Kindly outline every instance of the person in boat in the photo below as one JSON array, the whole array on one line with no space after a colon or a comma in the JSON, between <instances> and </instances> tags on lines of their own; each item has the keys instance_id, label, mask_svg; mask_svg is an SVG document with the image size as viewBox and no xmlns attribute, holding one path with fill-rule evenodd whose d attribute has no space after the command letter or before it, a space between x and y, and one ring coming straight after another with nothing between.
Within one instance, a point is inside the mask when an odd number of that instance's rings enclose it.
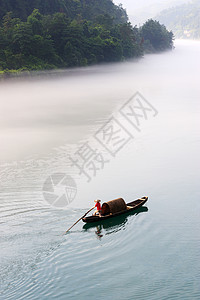
<instances>
[{"instance_id":1,"label":"person in boat","mask_svg":"<svg viewBox=\"0 0 200 300\"><path fill-rule=\"evenodd\" d=\"M93 216L97 215L101 217L101 203L100 205L101 200L98 199L93 201L96 203L95 206L96 210L93 215L95 215Z\"/></svg>"}]
</instances>

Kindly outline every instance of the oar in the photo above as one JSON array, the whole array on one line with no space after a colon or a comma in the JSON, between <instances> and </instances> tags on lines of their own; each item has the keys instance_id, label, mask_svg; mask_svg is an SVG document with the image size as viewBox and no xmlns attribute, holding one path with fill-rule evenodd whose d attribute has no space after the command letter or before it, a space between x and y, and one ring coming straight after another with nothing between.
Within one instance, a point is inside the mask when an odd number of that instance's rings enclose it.
<instances>
[{"instance_id":1,"label":"oar","mask_svg":"<svg viewBox=\"0 0 200 300\"><path fill-rule=\"evenodd\" d=\"M96 207L92 207L91 209L87 211L84 215L75 222L64 234L65 234L74 226L82 219L92 210Z\"/></svg>"}]
</instances>

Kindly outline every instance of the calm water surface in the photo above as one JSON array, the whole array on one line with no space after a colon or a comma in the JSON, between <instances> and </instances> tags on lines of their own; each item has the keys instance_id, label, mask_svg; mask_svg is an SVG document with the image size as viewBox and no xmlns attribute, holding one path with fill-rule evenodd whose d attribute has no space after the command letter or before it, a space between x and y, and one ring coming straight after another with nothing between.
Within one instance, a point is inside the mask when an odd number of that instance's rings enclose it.
<instances>
[{"instance_id":1,"label":"calm water surface","mask_svg":"<svg viewBox=\"0 0 200 300\"><path fill-rule=\"evenodd\" d=\"M0 83L0 238L0 299L153 299L200 299L200 242L199 235L200 217L199 184L199 162L200 140L199 130L200 90L199 78L200 60L200 42L177 41L175 51L157 55L149 55L139 61L87 68L68 72L55 77L16 81L8 81ZM120 217L106 222L100 226L86 227L81 221L66 236L62 233L93 205L93 200L97 198L105 201L122 196L127 202L146 195L150 197L144 209L135 214ZM75 200L63 210L50 207L43 197L42 191L45 180L54 173L63 173L71 175L77 183L77 194ZM94 138L95 132L109 120L112 115L118 119L134 137L113 158ZM109 161L88 182L84 175L79 175L78 170L70 164L69 155L73 156L85 141L105 155ZM134 131L130 124L126 123L119 114L119 109L138 90L159 113L142 121L141 132Z\"/></svg>"}]
</instances>

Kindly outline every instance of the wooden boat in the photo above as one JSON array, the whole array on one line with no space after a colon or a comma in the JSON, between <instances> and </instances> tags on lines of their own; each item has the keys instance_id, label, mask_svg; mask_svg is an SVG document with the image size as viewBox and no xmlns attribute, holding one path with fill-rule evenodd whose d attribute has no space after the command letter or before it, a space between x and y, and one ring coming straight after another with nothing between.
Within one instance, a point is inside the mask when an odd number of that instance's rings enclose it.
<instances>
[{"instance_id":1,"label":"wooden boat","mask_svg":"<svg viewBox=\"0 0 200 300\"><path fill-rule=\"evenodd\" d=\"M101 222L100 220L96 222L90 223L84 223L83 228L86 231L92 228L96 228L98 226L103 226L100 228L102 228L109 232L110 230L114 232L116 232L120 230L124 227L128 220L128 217L131 216L136 216L139 214L143 213L148 212L148 208L146 206L142 206L138 208L130 211L130 210L126 213L120 215L116 217L112 218L105 219L105 220Z\"/></svg>"},{"instance_id":2,"label":"wooden boat","mask_svg":"<svg viewBox=\"0 0 200 300\"><path fill-rule=\"evenodd\" d=\"M118 216L124 214L128 213L132 211L136 210L147 202L148 198L149 197L143 197L141 198L136 200L128 203L126 204L124 200L121 198L120 198L103 203L102 208L101 216L95 215L97 216L90 216L82 218L83 222L88 223L100 222L104 220Z\"/></svg>"}]
</instances>

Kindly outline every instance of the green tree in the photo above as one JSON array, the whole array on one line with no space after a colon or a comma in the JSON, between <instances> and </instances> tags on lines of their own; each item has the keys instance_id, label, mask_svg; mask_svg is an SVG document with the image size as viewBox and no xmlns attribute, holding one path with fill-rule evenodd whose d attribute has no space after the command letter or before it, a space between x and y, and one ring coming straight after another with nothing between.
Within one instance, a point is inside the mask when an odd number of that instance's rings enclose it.
<instances>
[{"instance_id":1,"label":"green tree","mask_svg":"<svg viewBox=\"0 0 200 300\"><path fill-rule=\"evenodd\" d=\"M173 45L173 33L168 31L167 30L165 26L160 24L158 21L153 21L155 20L149 19L141 28L141 34L145 41L147 41L148 42L144 43L144 46L150 45L154 51L161 51L169 49L172 49ZM150 49L145 49L148 50Z\"/></svg>"},{"instance_id":2,"label":"green tree","mask_svg":"<svg viewBox=\"0 0 200 300\"><path fill-rule=\"evenodd\" d=\"M42 15L40 14L38 9L34 9L32 13L27 19L27 23L31 25L32 30L33 34L42 35L43 31L42 19Z\"/></svg>"},{"instance_id":3,"label":"green tree","mask_svg":"<svg viewBox=\"0 0 200 300\"><path fill-rule=\"evenodd\" d=\"M51 19L51 21L49 24L48 32L52 39L54 44L54 47L58 55L61 56L64 54L64 48L66 43L67 31L67 26L69 26L69 20L67 19L65 14L61 13L55 13Z\"/></svg>"},{"instance_id":4,"label":"green tree","mask_svg":"<svg viewBox=\"0 0 200 300\"><path fill-rule=\"evenodd\" d=\"M12 43L12 47L13 53L23 53L23 54L28 56L32 49L33 41L33 34L31 26L27 23L22 22L15 25L13 31Z\"/></svg>"}]
</instances>

